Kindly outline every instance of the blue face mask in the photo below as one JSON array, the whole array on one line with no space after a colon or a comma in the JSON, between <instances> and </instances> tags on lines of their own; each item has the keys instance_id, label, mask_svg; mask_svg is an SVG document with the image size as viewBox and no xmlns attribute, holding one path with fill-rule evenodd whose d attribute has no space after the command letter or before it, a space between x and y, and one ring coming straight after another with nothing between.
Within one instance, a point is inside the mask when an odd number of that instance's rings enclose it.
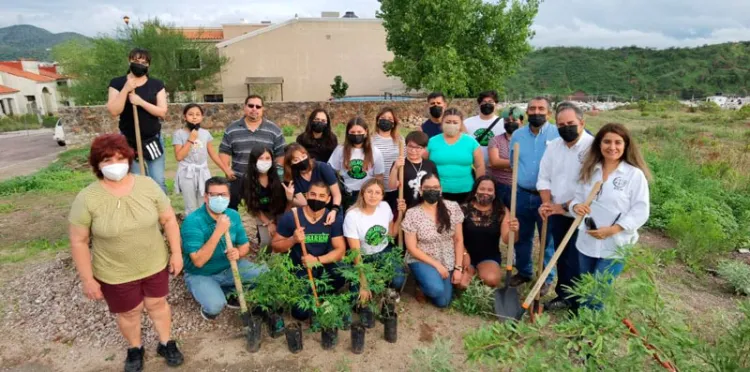
<instances>
[{"instance_id":1,"label":"blue face mask","mask_svg":"<svg viewBox=\"0 0 750 372\"><path fill-rule=\"evenodd\" d=\"M229 204L230 200L227 198L220 196L213 197L209 197L209 201L208 205L211 211L218 214L222 214L227 208Z\"/></svg>"}]
</instances>

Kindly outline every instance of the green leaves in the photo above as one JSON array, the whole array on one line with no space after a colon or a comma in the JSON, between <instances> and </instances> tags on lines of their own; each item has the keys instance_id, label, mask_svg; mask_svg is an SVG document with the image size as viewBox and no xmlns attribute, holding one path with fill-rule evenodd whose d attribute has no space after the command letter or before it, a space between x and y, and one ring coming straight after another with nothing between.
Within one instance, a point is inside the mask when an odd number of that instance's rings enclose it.
<instances>
[{"instance_id":1,"label":"green leaves","mask_svg":"<svg viewBox=\"0 0 750 372\"><path fill-rule=\"evenodd\" d=\"M346 96L347 92L349 86L348 83L344 82L342 77L338 74L334 79L334 84L330 85L331 89L331 96L334 98L342 98Z\"/></svg>"},{"instance_id":2,"label":"green leaves","mask_svg":"<svg viewBox=\"0 0 750 372\"><path fill-rule=\"evenodd\" d=\"M253 280L249 289L245 291L245 296L249 306L253 308L258 308L267 312L289 311L291 307L302 301L309 289L307 278L298 278L296 274L298 267L294 265L289 254L274 254L263 252L258 255L257 262L266 264L268 270L262 273Z\"/></svg>"}]
</instances>

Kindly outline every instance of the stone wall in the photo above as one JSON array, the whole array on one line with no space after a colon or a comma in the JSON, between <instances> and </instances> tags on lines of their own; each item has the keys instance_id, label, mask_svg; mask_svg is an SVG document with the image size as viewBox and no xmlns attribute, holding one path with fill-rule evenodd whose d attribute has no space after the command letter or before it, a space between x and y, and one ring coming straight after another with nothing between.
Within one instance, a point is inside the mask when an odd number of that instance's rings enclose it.
<instances>
[{"instance_id":1,"label":"stone wall","mask_svg":"<svg viewBox=\"0 0 750 372\"><path fill-rule=\"evenodd\" d=\"M281 126L305 126L308 114L314 109L320 107L329 110L333 124L344 124L354 116L361 116L374 126L375 115L384 107L393 107L403 126L413 128L419 125L427 119L427 105L424 99L405 101L361 102L270 102L265 105L265 117ZM63 120L66 142L70 145L88 144L98 134L118 131L118 121L108 113L105 106L81 106L77 107L61 107L58 113ZM221 130L229 123L243 116L242 104L216 103L202 103L205 115L202 127L211 130ZM163 125L163 133L171 136L172 132L183 125L182 116L183 104L170 104L167 116ZM455 99L448 106L459 108L467 116L477 115L476 101L472 99Z\"/></svg>"}]
</instances>

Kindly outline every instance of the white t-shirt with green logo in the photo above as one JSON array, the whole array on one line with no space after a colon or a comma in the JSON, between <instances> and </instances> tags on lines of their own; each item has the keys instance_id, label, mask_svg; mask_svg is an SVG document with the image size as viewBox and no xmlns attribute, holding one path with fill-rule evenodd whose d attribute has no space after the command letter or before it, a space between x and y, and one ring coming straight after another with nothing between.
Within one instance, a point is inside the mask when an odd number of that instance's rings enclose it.
<instances>
[{"instance_id":1,"label":"white t-shirt with green logo","mask_svg":"<svg viewBox=\"0 0 750 372\"><path fill-rule=\"evenodd\" d=\"M362 149L352 148L351 153L349 170L344 168L343 159L343 145L338 145L332 154L328 162L336 172L340 174L346 188L350 191L359 191L363 183L376 175L384 175L384 161L381 151L372 146L373 158L374 164L370 166L367 170L363 169L364 157L364 152Z\"/></svg>"},{"instance_id":2,"label":"white t-shirt with green logo","mask_svg":"<svg viewBox=\"0 0 750 372\"><path fill-rule=\"evenodd\" d=\"M479 137L498 117L494 116L488 120L481 119L479 115L464 119L464 124L467 129L469 135L475 138ZM491 133L485 136L479 143L484 158L485 166L489 169L488 149L488 145L491 139L498 135L505 133L504 124L503 120L501 118L492 129Z\"/></svg>"},{"instance_id":3,"label":"white t-shirt with green logo","mask_svg":"<svg viewBox=\"0 0 750 372\"><path fill-rule=\"evenodd\" d=\"M388 246L389 240L389 227L390 223L393 219L393 214L389 205L383 201L377 207L373 215L366 215L360 210L356 208L351 209L346 215L344 221L343 230L345 238L358 239L360 242L360 248L363 255L370 255L378 253L382 251Z\"/></svg>"}]
</instances>

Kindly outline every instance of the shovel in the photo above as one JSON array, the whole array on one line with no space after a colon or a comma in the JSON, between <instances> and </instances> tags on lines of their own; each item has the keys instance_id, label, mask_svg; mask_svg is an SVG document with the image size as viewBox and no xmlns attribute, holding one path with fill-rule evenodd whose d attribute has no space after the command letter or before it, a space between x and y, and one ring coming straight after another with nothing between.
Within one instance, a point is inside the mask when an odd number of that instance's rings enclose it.
<instances>
[{"instance_id":1,"label":"shovel","mask_svg":"<svg viewBox=\"0 0 750 372\"><path fill-rule=\"evenodd\" d=\"M514 262L514 254L515 232L511 230L509 233L509 239L506 257L506 270L505 287L501 289L497 288L495 291L494 310L499 320L503 321L516 318L519 312L523 312L519 302L520 297L517 288L509 286ZM520 148L518 142L513 147L512 186L510 214L510 219L515 219L517 199L517 189L518 165Z\"/></svg>"},{"instance_id":2,"label":"shovel","mask_svg":"<svg viewBox=\"0 0 750 372\"><path fill-rule=\"evenodd\" d=\"M539 264L539 268L537 274L538 277L541 276L544 269L544 258L548 225L548 218L543 220L542 229L540 240L541 240L538 260ZM543 307L540 300L540 290L537 294L533 302L532 306L530 310L530 319L532 323L536 321L536 315L541 315L542 313Z\"/></svg>"},{"instance_id":3,"label":"shovel","mask_svg":"<svg viewBox=\"0 0 750 372\"><path fill-rule=\"evenodd\" d=\"M146 176L145 166L144 161L142 144L138 113L137 106L131 104L133 108L134 127L135 131L138 160L140 173L142 176Z\"/></svg>"},{"instance_id":4,"label":"shovel","mask_svg":"<svg viewBox=\"0 0 750 372\"><path fill-rule=\"evenodd\" d=\"M520 320L525 312L525 311L529 309L532 302L540 290L562 253L575 231L583 220L583 216L578 215L571 226L541 275L538 279L523 303L523 310L519 311L515 316L515 320ZM598 180L592 189L584 203L587 207L591 203L598 193L602 183Z\"/></svg>"},{"instance_id":5,"label":"shovel","mask_svg":"<svg viewBox=\"0 0 750 372\"><path fill-rule=\"evenodd\" d=\"M244 326L249 326L248 311L242 283L236 260L230 260L230 264L233 276L233 278L240 306L240 315L243 322ZM224 235L227 249L233 249L233 244L230 235L229 230L227 230Z\"/></svg>"},{"instance_id":6,"label":"shovel","mask_svg":"<svg viewBox=\"0 0 750 372\"><path fill-rule=\"evenodd\" d=\"M311 268L304 263L307 272L313 294L315 300L316 306L319 306L319 302L318 298L317 291L312 273ZM300 228L300 220L299 220L297 208L292 208L292 212L294 217L296 228ZM303 257L307 255L307 251L305 241L300 242Z\"/></svg>"},{"instance_id":7,"label":"shovel","mask_svg":"<svg viewBox=\"0 0 750 372\"><path fill-rule=\"evenodd\" d=\"M404 239L403 230L400 229L401 221L402 223L404 212L399 212L397 218L396 225L399 229L398 240L398 245L403 252L404 248ZM403 166L398 169L399 191L398 196L399 200L404 198L404 170ZM404 144L399 141L399 158L402 158L404 155ZM402 285L398 292L402 292L406 284L407 278L405 277ZM408 275L406 270L404 270L404 275Z\"/></svg>"}]
</instances>

